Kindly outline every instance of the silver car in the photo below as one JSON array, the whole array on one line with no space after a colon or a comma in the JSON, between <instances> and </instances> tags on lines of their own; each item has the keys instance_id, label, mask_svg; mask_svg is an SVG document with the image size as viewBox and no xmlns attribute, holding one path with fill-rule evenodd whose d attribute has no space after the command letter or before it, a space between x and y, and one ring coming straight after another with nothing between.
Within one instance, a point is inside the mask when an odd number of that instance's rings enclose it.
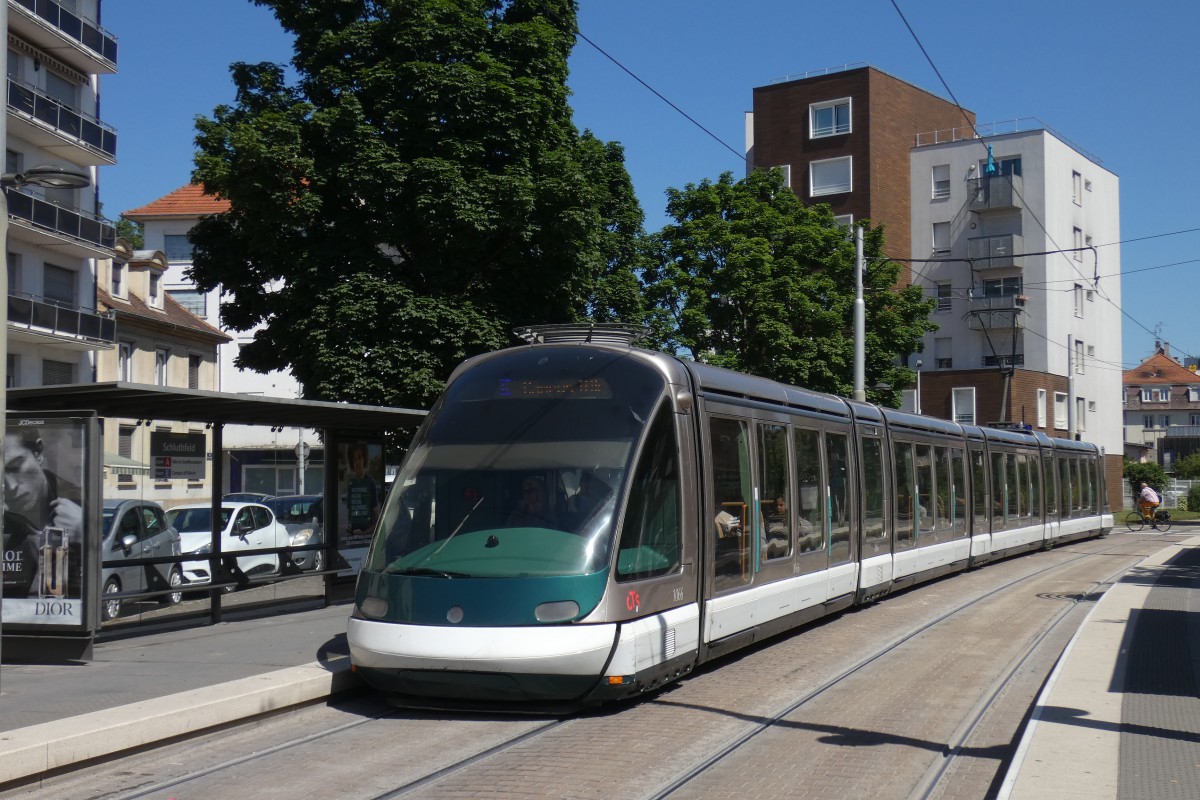
<instances>
[{"instance_id":1,"label":"silver car","mask_svg":"<svg viewBox=\"0 0 1200 800\"><path fill-rule=\"evenodd\" d=\"M104 500L102 511L102 591L101 614L104 621L120 616L123 601L113 594L171 589L171 593L160 596L160 602L170 606L181 601L183 577L180 562L168 562L143 565L123 563L134 559L182 555L180 534L168 524L165 512L159 504L150 500Z\"/></svg>"},{"instance_id":2,"label":"silver car","mask_svg":"<svg viewBox=\"0 0 1200 800\"><path fill-rule=\"evenodd\" d=\"M287 529L276 520L272 511L262 504L225 501L220 506L221 553L234 554L240 551L288 548L290 538ZM204 558L211 552L212 520L210 503L175 506L168 511L168 520L181 532L183 552L191 556ZM275 553L259 553L237 557L237 564L242 573L249 576L280 573L280 556ZM182 565L184 581L189 587L212 583L208 560L183 561Z\"/></svg>"},{"instance_id":3,"label":"silver car","mask_svg":"<svg viewBox=\"0 0 1200 800\"><path fill-rule=\"evenodd\" d=\"M296 547L323 543L323 495L313 495L296 495L277 497L263 501L274 513L277 520L285 526L290 536L290 546ZM320 549L295 551L291 555L293 561L300 570L321 571L325 566L325 551Z\"/></svg>"}]
</instances>

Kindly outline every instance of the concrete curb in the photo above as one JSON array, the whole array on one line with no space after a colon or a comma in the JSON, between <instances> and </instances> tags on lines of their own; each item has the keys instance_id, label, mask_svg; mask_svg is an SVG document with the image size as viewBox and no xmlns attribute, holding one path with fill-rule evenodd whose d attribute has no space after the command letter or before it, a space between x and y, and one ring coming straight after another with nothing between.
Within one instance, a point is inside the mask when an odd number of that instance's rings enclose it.
<instances>
[{"instance_id":1,"label":"concrete curb","mask_svg":"<svg viewBox=\"0 0 1200 800\"><path fill-rule=\"evenodd\" d=\"M348 657L324 664L317 662L211 686L0 733L0 785L75 764L247 718L315 700L355 688L360 679L351 671Z\"/></svg>"}]
</instances>

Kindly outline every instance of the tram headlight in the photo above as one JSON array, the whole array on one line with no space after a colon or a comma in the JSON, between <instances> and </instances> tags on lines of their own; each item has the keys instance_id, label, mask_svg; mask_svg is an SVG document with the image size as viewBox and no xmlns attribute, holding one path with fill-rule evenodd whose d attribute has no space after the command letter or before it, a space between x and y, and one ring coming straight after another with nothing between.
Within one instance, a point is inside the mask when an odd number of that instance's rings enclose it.
<instances>
[{"instance_id":1,"label":"tram headlight","mask_svg":"<svg viewBox=\"0 0 1200 800\"><path fill-rule=\"evenodd\" d=\"M541 622L560 622L573 619L579 615L579 606L574 600L542 603L535 608L535 618Z\"/></svg>"},{"instance_id":2,"label":"tram headlight","mask_svg":"<svg viewBox=\"0 0 1200 800\"><path fill-rule=\"evenodd\" d=\"M387 600L381 597L372 597L365 598L359 606L360 610L365 617L378 619L386 617L389 609L389 605Z\"/></svg>"}]
</instances>

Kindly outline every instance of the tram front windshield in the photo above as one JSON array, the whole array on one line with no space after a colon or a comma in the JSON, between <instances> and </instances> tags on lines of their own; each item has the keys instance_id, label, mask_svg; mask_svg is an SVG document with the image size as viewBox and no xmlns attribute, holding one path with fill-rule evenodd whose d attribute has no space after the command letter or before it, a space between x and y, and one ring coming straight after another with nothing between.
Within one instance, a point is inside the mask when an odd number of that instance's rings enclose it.
<instances>
[{"instance_id":1,"label":"tram front windshield","mask_svg":"<svg viewBox=\"0 0 1200 800\"><path fill-rule=\"evenodd\" d=\"M510 352L483 362L459 376L435 406L395 480L367 564L368 571L449 578L568 576L594 573L608 567L623 485L636 447L666 386L661 374L622 353L576 347L537 347Z\"/></svg>"}]
</instances>

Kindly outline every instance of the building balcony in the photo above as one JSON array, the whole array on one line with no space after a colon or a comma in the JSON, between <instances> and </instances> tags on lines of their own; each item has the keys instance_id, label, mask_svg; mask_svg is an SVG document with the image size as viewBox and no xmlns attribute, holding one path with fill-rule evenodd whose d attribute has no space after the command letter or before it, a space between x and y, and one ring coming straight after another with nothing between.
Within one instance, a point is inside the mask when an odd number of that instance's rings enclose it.
<instances>
[{"instance_id":1,"label":"building balcony","mask_svg":"<svg viewBox=\"0 0 1200 800\"><path fill-rule=\"evenodd\" d=\"M26 193L24 189L8 188L4 190L7 198L10 224L9 235L12 239L29 242L43 249L77 258L112 257L115 244L115 225L109 220L81 209L69 207Z\"/></svg>"},{"instance_id":2,"label":"building balcony","mask_svg":"<svg viewBox=\"0 0 1200 800\"><path fill-rule=\"evenodd\" d=\"M116 321L114 312L99 312L60 301L19 292L9 292L7 304L9 338L14 340L39 341L53 340L54 344L72 349L89 350L114 347L116 340Z\"/></svg>"},{"instance_id":3,"label":"building balcony","mask_svg":"<svg viewBox=\"0 0 1200 800\"><path fill-rule=\"evenodd\" d=\"M1011 329L1022 329L1024 306L1027 298L1023 295L1006 295L1002 296L975 297L969 300L968 328L972 330Z\"/></svg>"},{"instance_id":4,"label":"building balcony","mask_svg":"<svg viewBox=\"0 0 1200 800\"><path fill-rule=\"evenodd\" d=\"M1019 209L1023 207L1022 198L1023 184L1021 175L993 175L968 179L968 210L983 213L994 211Z\"/></svg>"},{"instance_id":5,"label":"building balcony","mask_svg":"<svg viewBox=\"0 0 1200 800\"><path fill-rule=\"evenodd\" d=\"M37 46L48 54L86 74L110 74L117 72L117 39L94 21L83 17L54 0L7 0L9 8L9 29Z\"/></svg>"},{"instance_id":6,"label":"building balcony","mask_svg":"<svg viewBox=\"0 0 1200 800\"><path fill-rule=\"evenodd\" d=\"M1023 250L1023 243L1022 238L1018 233L993 236L968 238L968 258L976 269L987 269L1020 266L1016 259Z\"/></svg>"},{"instance_id":7,"label":"building balcony","mask_svg":"<svg viewBox=\"0 0 1200 800\"><path fill-rule=\"evenodd\" d=\"M82 166L112 165L116 163L116 131L111 127L78 109L64 105L30 84L9 77L8 84L9 131L54 155Z\"/></svg>"},{"instance_id":8,"label":"building balcony","mask_svg":"<svg viewBox=\"0 0 1200 800\"><path fill-rule=\"evenodd\" d=\"M982 360L984 367L1024 367L1024 357L1023 353L1018 353L1014 355L1012 354L998 356L990 355L985 355Z\"/></svg>"}]
</instances>

